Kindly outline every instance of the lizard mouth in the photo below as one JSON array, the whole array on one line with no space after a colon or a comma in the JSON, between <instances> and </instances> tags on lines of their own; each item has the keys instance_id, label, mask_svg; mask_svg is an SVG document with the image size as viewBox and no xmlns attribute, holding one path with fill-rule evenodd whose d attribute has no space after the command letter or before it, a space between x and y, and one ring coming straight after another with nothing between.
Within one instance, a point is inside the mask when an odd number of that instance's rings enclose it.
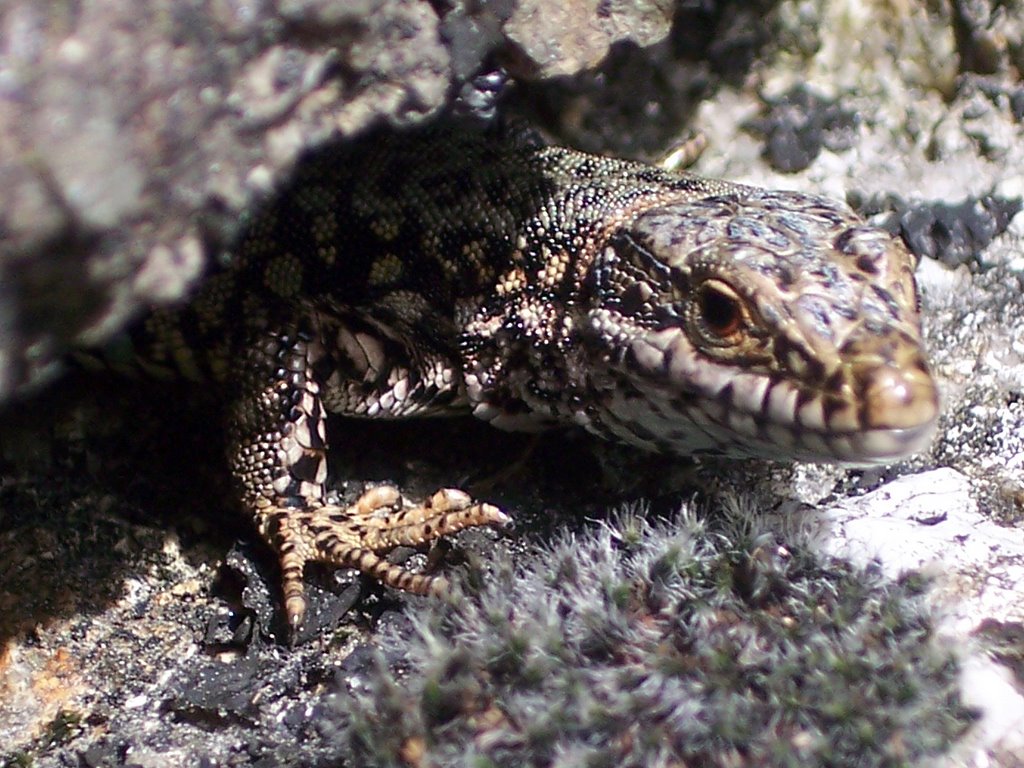
<instances>
[{"instance_id":1,"label":"lizard mouth","mask_svg":"<svg viewBox=\"0 0 1024 768\"><path fill-rule=\"evenodd\" d=\"M786 383L775 385L793 390L794 408L782 414L774 433L779 452L790 451L794 459L836 462L853 466L867 466L892 462L926 449L935 431L939 410L939 397L934 381L924 368L903 369L886 365L864 370L857 369L851 374L852 386L845 387L843 393L820 391L808 394L796 386ZM791 444L786 448L785 431L789 432Z\"/></svg>"},{"instance_id":2,"label":"lizard mouth","mask_svg":"<svg viewBox=\"0 0 1024 768\"><path fill-rule=\"evenodd\" d=\"M935 431L938 414L938 393L930 377L885 368L865 377L867 384L853 400L838 400L834 394L806 390L791 382L765 380L755 374L739 374L710 400L698 399L696 422L709 432L736 442L724 446L723 453L760 458L832 462L855 466L867 466L892 462L923 450L928 446ZM762 391L760 397L747 399L744 394Z\"/></svg>"},{"instance_id":3,"label":"lizard mouth","mask_svg":"<svg viewBox=\"0 0 1024 768\"><path fill-rule=\"evenodd\" d=\"M783 460L801 460L866 466L891 462L927 448L935 429L939 411L938 391L918 349L906 349L905 360L881 360L874 355L848 361L823 383L811 384L776 373L713 363L680 344L667 344L655 354L645 340L634 341L630 364L644 370L640 388L648 411L624 405L610 416L642 445L683 454L700 453Z\"/></svg>"}]
</instances>

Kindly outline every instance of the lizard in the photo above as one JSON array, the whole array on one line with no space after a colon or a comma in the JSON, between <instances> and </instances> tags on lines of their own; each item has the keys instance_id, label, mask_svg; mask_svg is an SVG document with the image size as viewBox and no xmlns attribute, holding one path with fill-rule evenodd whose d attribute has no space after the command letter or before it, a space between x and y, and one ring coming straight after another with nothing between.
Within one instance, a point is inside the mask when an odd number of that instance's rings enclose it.
<instances>
[{"instance_id":1,"label":"lizard","mask_svg":"<svg viewBox=\"0 0 1024 768\"><path fill-rule=\"evenodd\" d=\"M445 577L411 572L383 557L397 545L420 545L468 527L504 524L507 514L456 489L443 489L422 504L412 504L390 485L368 489L352 506L333 504L327 498L327 413L368 418L400 418L465 412L505 430L579 427L599 437L662 453L867 464L889 462L924 448L935 427L940 402L922 344L912 258L900 241L865 222L842 203L810 194L766 190L555 146L530 138L452 124L405 130L378 130L318 150L298 164L289 182L253 215L187 306L154 310L132 334L133 349L144 369L215 383L225 404L228 460L244 506L280 562L283 612L293 632L305 619L304 566L313 561L357 569L390 586L418 594L442 592Z\"/></svg>"}]
</instances>

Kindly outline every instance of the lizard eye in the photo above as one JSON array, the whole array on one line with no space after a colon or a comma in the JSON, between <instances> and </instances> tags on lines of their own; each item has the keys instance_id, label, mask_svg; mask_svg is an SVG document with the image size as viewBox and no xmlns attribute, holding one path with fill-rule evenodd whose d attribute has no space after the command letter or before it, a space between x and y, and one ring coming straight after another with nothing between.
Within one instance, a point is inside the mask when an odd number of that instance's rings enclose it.
<instances>
[{"instance_id":1,"label":"lizard eye","mask_svg":"<svg viewBox=\"0 0 1024 768\"><path fill-rule=\"evenodd\" d=\"M696 309L697 321L703 336L719 343L728 343L737 341L737 335L744 325L744 312L741 298L725 283L715 280L708 280L698 290Z\"/></svg>"}]
</instances>

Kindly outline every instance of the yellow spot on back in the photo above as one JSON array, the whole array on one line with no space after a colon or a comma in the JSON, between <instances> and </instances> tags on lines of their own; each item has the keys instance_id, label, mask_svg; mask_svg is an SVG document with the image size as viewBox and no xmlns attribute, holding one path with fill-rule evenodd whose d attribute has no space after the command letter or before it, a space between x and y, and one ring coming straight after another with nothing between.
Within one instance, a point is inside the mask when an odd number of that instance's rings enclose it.
<instances>
[{"instance_id":1,"label":"yellow spot on back","mask_svg":"<svg viewBox=\"0 0 1024 768\"><path fill-rule=\"evenodd\" d=\"M369 222L369 228L374 235L385 242L390 242L397 238L400 233L399 219L382 216L377 216Z\"/></svg>"},{"instance_id":2,"label":"yellow spot on back","mask_svg":"<svg viewBox=\"0 0 1024 768\"><path fill-rule=\"evenodd\" d=\"M337 258L337 248L332 244L328 244L326 245L321 245L316 251L317 256L328 265L333 265Z\"/></svg>"},{"instance_id":3,"label":"yellow spot on back","mask_svg":"<svg viewBox=\"0 0 1024 768\"><path fill-rule=\"evenodd\" d=\"M314 217L312 225L312 237L314 242L318 247L318 253L322 253L326 249L331 249L333 254L334 244L339 226L337 215L333 211L323 213Z\"/></svg>"},{"instance_id":4,"label":"yellow spot on back","mask_svg":"<svg viewBox=\"0 0 1024 768\"><path fill-rule=\"evenodd\" d=\"M450 257L442 252L436 252L434 255L438 262L442 270L449 279L456 277L460 272L462 266L458 260Z\"/></svg>"},{"instance_id":5,"label":"yellow spot on back","mask_svg":"<svg viewBox=\"0 0 1024 768\"><path fill-rule=\"evenodd\" d=\"M539 271L538 276L541 284L550 287L554 287L561 283L565 276L566 270L569 260L569 256L566 252L561 252L557 254L552 254L545 248L544 255L544 259L545 267Z\"/></svg>"},{"instance_id":6,"label":"yellow spot on back","mask_svg":"<svg viewBox=\"0 0 1024 768\"><path fill-rule=\"evenodd\" d=\"M523 289L526 284L526 278L525 271L520 267L516 267L511 270L500 277L495 287L496 292L500 295L506 295L513 294Z\"/></svg>"},{"instance_id":7,"label":"yellow spot on back","mask_svg":"<svg viewBox=\"0 0 1024 768\"><path fill-rule=\"evenodd\" d=\"M396 282L402 274L403 266L402 260L398 256L393 253L385 253L377 258L371 266L369 276L369 284L378 286L390 284Z\"/></svg>"},{"instance_id":8,"label":"yellow spot on back","mask_svg":"<svg viewBox=\"0 0 1024 768\"><path fill-rule=\"evenodd\" d=\"M264 270L264 284L271 291L283 297L287 298L296 296L301 291L303 272L301 261L291 253L286 253L270 259Z\"/></svg>"}]
</instances>

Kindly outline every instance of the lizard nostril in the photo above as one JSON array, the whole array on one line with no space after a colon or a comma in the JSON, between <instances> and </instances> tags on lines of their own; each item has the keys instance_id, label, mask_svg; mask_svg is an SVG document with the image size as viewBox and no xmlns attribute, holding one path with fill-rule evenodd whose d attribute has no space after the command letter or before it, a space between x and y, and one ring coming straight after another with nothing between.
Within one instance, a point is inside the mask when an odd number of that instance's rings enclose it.
<instances>
[{"instance_id":1,"label":"lizard nostril","mask_svg":"<svg viewBox=\"0 0 1024 768\"><path fill-rule=\"evenodd\" d=\"M891 366L883 366L858 374L862 389L863 417L865 427L876 429L900 429L924 426L934 421L938 415L938 393L933 379L924 368L911 367L902 369Z\"/></svg>"}]
</instances>

